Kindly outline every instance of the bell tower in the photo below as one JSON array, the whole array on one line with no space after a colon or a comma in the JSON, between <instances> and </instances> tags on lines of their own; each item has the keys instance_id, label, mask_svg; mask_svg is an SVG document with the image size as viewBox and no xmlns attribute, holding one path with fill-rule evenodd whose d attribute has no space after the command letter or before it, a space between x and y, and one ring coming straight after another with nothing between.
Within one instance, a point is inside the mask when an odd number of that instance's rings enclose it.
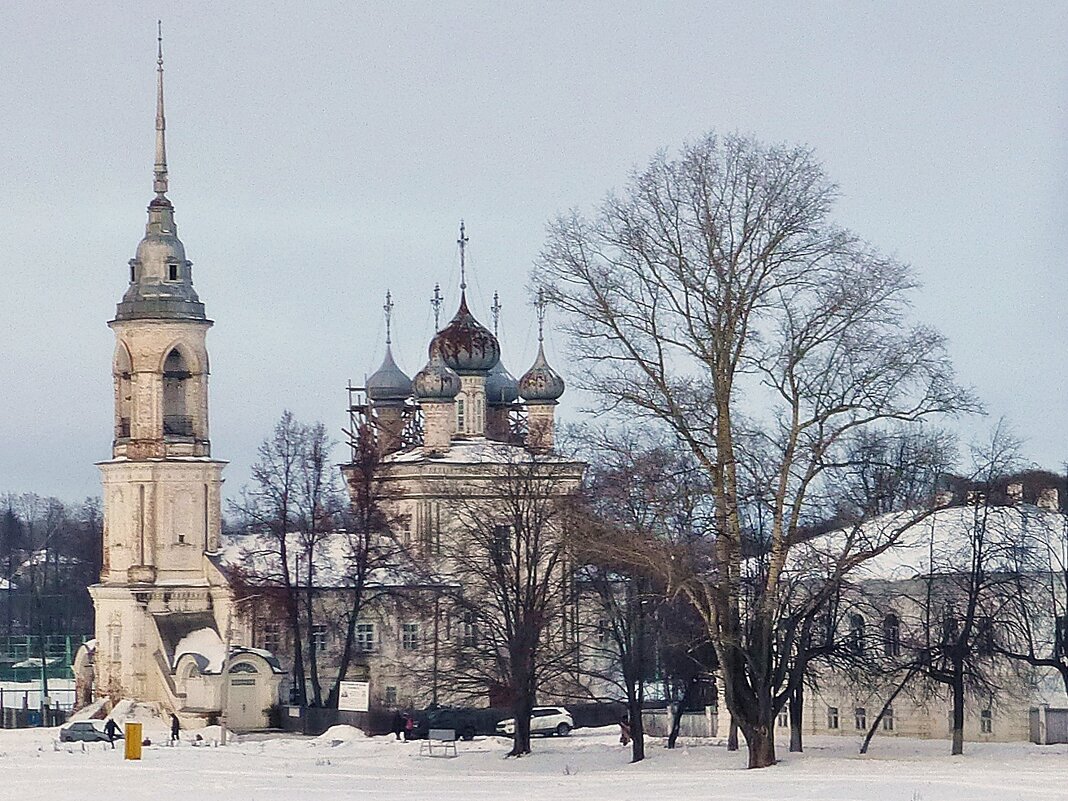
<instances>
[{"instance_id":1,"label":"bell tower","mask_svg":"<svg viewBox=\"0 0 1068 801\"><path fill-rule=\"evenodd\" d=\"M173 205L169 198L164 114L162 41L160 36L157 61L157 94L153 190L145 232L129 265L128 286L110 323L116 339L112 368L115 394L112 458L98 464L102 474L104 510L103 565L99 583L90 588L96 611L98 693L167 702L166 674L172 666L174 638L186 628L221 628L230 599L226 581L211 559L220 546L222 470L226 463L212 458L209 435L207 330L212 326L193 287L192 266L178 237Z\"/></svg>"}]
</instances>

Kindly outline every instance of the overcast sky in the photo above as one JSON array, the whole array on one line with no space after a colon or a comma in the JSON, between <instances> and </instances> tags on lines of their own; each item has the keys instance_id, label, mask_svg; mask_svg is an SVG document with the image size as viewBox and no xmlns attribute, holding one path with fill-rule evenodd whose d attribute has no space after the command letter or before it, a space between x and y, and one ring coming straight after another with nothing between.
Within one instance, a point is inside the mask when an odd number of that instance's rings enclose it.
<instances>
[{"instance_id":1,"label":"overcast sky","mask_svg":"<svg viewBox=\"0 0 1068 801\"><path fill-rule=\"evenodd\" d=\"M518 376L535 357L536 334L524 287L550 217L571 207L588 209L660 148L672 148L711 129L812 146L842 191L837 220L913 265L924 287L916 296L916 315L946 332L961 381L976 388L993 418L967 427L966 436L1005 416L1025 439L1028 458L1055 470L1068 458L1068 350L1066 338L1068 223L1068 13L1064 4L886 3L695 3L280 3L6 2L0 8L0 264L3 305L0 380L0 491L33 491L74 499L100 492L94 461L109 457L112 427L111 320L143 228L151 187L155 77L155 19L163 16L171 192L198 291L216 325L209 335L213 452L229 461L228 492L245 483L256 446L286 407L339 433L345 422L345 384L375 370L383 353L382 295L390 287L396 301L394 339L398 362L411 375L421 367L433 325L428 298L440 281L451 317L457 299L456 228L462 216L468 225L472 308L488 324L493 291L501 292L504 363ZM568 377L563 344L549 332L550 360Z\"/></svg>"}]
</instances>

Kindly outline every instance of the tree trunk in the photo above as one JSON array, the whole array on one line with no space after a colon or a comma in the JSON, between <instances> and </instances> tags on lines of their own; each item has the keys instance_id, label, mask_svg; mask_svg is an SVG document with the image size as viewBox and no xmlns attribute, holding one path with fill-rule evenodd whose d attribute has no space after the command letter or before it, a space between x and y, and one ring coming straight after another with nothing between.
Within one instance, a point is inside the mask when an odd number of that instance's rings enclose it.
<instances>
[{"instance_id":1,"label":"tree trunk","mask_svg":"<svg viewBox=\"0 0 1068 801\"><path fill-rule=\"evenodd\" d=\"M735 751L739 750L738 731L738 724L733 714L730 714L729 731L728 730L727 749L729 751Z\"/></svg>"},{"instance_id":2,"label":"tree trunk","mask_svg":"<svg viewBox=\"0 0 1068 801\"><path fill-rule=\"evenodd\" d=\"M964 686L963 665L955 665L953 670L952 691L952 755L963 755L964 731Z\"/></svg>"},{"instance_id":3,"label":"tree trunk","mask_svg":"<svg viewBox=\"0 0 1068 801\"><path fill-rule=\"evenodd\" d=\"M628 711L630 723L630 729L632 756L631 762L636 763L641 761L645 758L644 739L644 732L642 716L642 704L640 699L632 696L628 704Z\"/></svg>"},{"instance_id":4,"label":"tree trunk","mask_svg":"<svg viewBox=\"0 0 1068 801\"><path fill-rule=\"evenodd\" d=\"M517 692L516 702L513 707L513 715L515 722L515 728L512 748L506 756L520 757L531 752L530 740L531 714L533 703L533 698L530 692L525 688Z\"/></svg>"},{"instance_id":5,"label":"tree trunk","mask_svg":"<svg viewBox=\"0 0 1068 801\"><path fill-rule=\"evenodd\" d=\"M916 672L916 668L914 667L909 669L904 678L885 702L870 728L860 749L859 754L866 754L870 743L880 724L896 698L908 683L912 677Z\"/></svg>"},{"instance_id":6,"label":"tree trunk","mask_svg":"<svg viewBox=\"0 0 1068 801\"><path fill-rule=\"evenodd\" d=\"M773 721L766 721L754 726L745 727L744 734L747 742L748 754L748 765L750 769L768 767L774 765L776 761L775 753L774 730Z\"/></svg>"},{"instance_id":7,"label":"tree trunk","mask_svg":"<svg viewBox=\"0 0 1068 801\"><path fill-rule=\"evenodd\" d=\"M790 741L789 752L794 753L803 752L803 740L802 731L804 700L804 686L801 682L790 695L788 701L790 728Z\"/></svg>"},{"instance_id":8,"label":"tree trunk","mask_svg":"<svg viewBox=\"0 0 1068 801\"><path fill-rule=\"evenodd\" d=\"M680 732L682 716L688 705L693 690L696 686L696 679L692 678L687 683L682 698L674 707L672 723L667 742L667 749L674 749Z\"/></svg>"}]
</instances>

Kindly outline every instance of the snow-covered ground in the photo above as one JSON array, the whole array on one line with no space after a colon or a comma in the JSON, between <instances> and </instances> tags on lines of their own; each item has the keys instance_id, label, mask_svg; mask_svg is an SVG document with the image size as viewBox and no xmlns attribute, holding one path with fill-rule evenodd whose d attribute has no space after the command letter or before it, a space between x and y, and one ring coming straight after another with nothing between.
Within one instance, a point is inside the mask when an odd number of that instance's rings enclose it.
<instances>
[{"instance_id":1,"label":"snow-covered ground","mask_svg":"<svg viewBox=\"0 0 1068 801\"><path fill-rule=\"evenodd\" d=\"M225 747L182 745L146 747L141 762L123 762L121 748L55 743L56 730L0 730L0 798L24 801L54 801L84 798L95 799L302 801L344 799L502 801L512 798L599 801L797 799L887 801L1008 801L1068 799L1068 746L968 745L968 755L950 759L947 741L875 740L870 756L858 757L853 739L812 737L805 755L782 754L781 764L766 770L746 771L744 752L729 754L721 744L687 744L670 753L656 740L649 748L650 758L638 765L629 765L629 750L619 745L613 729L580 729L568 738L536 739L533 754L520 760L505 760L506 741L492 737L459 744L458 758L420 758L418 743L395 742L391 737L368 738L347 727L339 727L318 738L246 736ZM167 740L162 722L148 721L145 733L158 743ZM206 744L218 733L208 729Z\"/></svg>"}]
</instances>

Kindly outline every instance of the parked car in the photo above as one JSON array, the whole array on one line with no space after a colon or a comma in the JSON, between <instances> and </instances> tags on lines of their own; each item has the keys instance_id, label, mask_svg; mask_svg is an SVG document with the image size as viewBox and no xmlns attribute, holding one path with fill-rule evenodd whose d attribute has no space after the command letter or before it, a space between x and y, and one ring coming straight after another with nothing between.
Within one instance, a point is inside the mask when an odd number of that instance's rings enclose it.
<instances>
[{"instance_id":1,"label":"parked car","mask_svg":"<svg viewBox=\"0 0 1068 801\"><path fill-rule=\"evenodd\" d=\"M574 727L574 722L572 716L565 707L536 707L532 709L531 722L531 733L536 734L564 736L568 736ZM509 718L498 723L496 729L498 734L513 736L515 732L515 718Z\"/></svg>"},{"instance_id":2,"label":"parked car","mask_svg":"<svg viewBox=\"0 0 1068 801\"><path fill-rule=\"evenodd\" d=\"M479 728L476 714L471 710L459 707L439 707L422 711L414 712L413 728L409 736L413 739L426 739L430 729L451 729L455 731L458 738L467 741L473 740Z\"/></svg>"},{"instance_id":3,"label":"parked car","mask_svg":"<svg viewBox=\"0 0 1068 801\"><path fill-rule=\"evenodd\" d=\"M108 741L108 737L105 731L106 720L86 720L69 723L60 728L59 736L60 742L85 742ZM123 736L121 730L115 734L116 739L121 739Z\"/></svg>"}]
</instances>

